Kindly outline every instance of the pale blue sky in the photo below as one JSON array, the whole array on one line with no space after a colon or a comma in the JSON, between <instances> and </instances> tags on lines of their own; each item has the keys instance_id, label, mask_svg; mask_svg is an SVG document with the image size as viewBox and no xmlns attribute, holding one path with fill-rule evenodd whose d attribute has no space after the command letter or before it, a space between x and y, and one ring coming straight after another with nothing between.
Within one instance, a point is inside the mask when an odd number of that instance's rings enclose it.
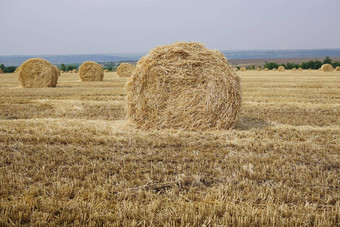
<instances>
[{"instance_id":1,"label":"pale blue sky","mask_svg":"<svg viewBox=\"0 0 340 227\"><path fill-rule=\"evenodd\" d=\"M267 49L301 49L340 48L340 0L235 0L231 1L223 0L91 0L0 0L0 55L39 54L79 54L129 52L145 52L156 46L181 41L198 41L206 44L210 48L222 50Z\"/></svg>"}]
</instances>

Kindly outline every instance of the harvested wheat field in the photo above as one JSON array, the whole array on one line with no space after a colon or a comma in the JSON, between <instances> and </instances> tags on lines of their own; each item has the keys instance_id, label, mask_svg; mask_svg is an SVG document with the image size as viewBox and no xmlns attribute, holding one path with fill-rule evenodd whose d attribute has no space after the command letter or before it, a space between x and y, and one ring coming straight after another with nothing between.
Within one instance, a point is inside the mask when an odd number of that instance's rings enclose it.
<instances>
[{"instance_id":1,"label":"harvested wheat field","mask_svg":"<svg viewBox=\"0 0 340 227\"><path fill-rule=\"evenodd\" d=\"M233 129L212 131L154 130L143 131L126 122L125 84L130 79L119 77L113 72L106 73L103 81L81 82L80 78L71 73L65 73L60 77L56 88L22 89L16 74L3 74L0 78L0 226L88 225L95 226L215 226L340 226L340 72L305 71L298 74L287 71L279 73L270 71L261 73L254 70L239 73L243 100L239 123Z\"/></svg>"}]
</instances>

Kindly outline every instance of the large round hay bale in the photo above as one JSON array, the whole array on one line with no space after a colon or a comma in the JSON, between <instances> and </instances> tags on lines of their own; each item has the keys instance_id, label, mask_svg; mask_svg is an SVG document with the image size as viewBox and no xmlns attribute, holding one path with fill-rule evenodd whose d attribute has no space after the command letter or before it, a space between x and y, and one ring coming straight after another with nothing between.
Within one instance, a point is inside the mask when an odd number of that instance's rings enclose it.
<instances>
[{"instance_id":1,"label":"large round hay bale","mask_svg":"<svg viewBox=\"0 0 340 227\"><path fill-rule=\"evenodd\" d=\"M131 76L134 69L134 68L131 64L127 63L121 63L117 68L117 73L119 77L129 77Z\"/></svg>"},{"instance_id":2,"label":"large round hay bale","mask_svg":"<svg viewBox=\"0 0 340 227\"><path fill-rule=\"evenodd\" d=\"M298 71L302 72L304 70L300 67L299 66Z\"/></svg>"},{"instance_id":3,"label":"large round hay bale","mask_svg":"<svg viewBox=\"0 0 340 227\"><path fill-rule=\"evenodd\" d=\"M261 68L257 68L257 71L261 71Z\"/></svg>"},{"instance_id":4,"label":"large round hay bale","mask_svg":"<svg viewBox=\"0 0 340 227\"><path fill-rule=\"evenodd\" d=\"M158 47L149 52L149 54L140 59L126 87L127 91L127 113L129 120L135 124L138 128L147 129L151 128L156 129L166 128L196 130L215 129L227 129L233 126L237 121L240 110L241 102L240 79L232 68L223 54L216 50L207 49L204 45L194 42L179 42L174 44Z\"/></svg>"},{"instance_id":5,"label":"large round hay bale","mask_svg":"<svg viewBox=\"0 0 340 227\"><path fill-rule=\"evenodd\" d=\"M56 73L54 67L51 63L44 59L38 58L33 58L26 61L22 64L18 73L18 78L21 83L22 86L26 88L33 88L52 87L56 85L55 76L56 78Z\"/></svg>"},{"instance_id":6,"label":"large round hay bale","mask_svg":"<svg viewBox=\"0 0 340 227\"><path fill-rule=\"evenodd\" d=\"M265 68L264 71L269 71L269 69L267 68Z\"/></svg>"},{"instance_id":7,"label":"large round hay bale","mask_svg":"<svg viewBox=\"0 0 340 227\"><path fill-rule=\"evenodd\" d=\"M285 67L283 66L279 66L277 70L281 72L285 71Z\"/></svg>"},{"instance_id":8,"label":"large round hay bale","mask_svg":"<svg viewBox=\"0 0 340 227\"><path fill-rule=\"evenodd\" d=\"M292 71L297 71L297 69L296 68L292 68Z\"/></svg>"},{"instance_id":9,"label":"large round hay bale","mask_svg":"<svg viewBox=\"0 0 340 227\"><path fill-rule=\"evenodd\" d=\"M79 75L81 80L84 81L102 81L104 76L104 72L102 66L92 61L85 61L79 68Z\"/></svg>"},{"instance_id":10,"label":"large round hay bale","mask_svg":"<svg viewBox=\"0 0 340 227\"><path fill-rule=\"evenodd\" d=\"M332 72L334 69L332 65L330 64L323 64L321 68L321 71L326 72Z\"/></svg>"},{"instance_id":11,"label":"large round hay bale","mask_svg":"<svg viewBox=\"0 0 340 227\"><path fill-rule=\"evenodd\" d=\"M340 66L337 66L334 71L340 71Z\"/></svg>"},{"instance_id":12,"label":"large round hay bale","mask_svg":"<svg viewBox=\"0 0 340 227\"><path fill-rule=\"evenodd\" d=\"M241 71L246 71L246 68L245 67L241 67L240 70Z\"/></svg>"}]
</instances>

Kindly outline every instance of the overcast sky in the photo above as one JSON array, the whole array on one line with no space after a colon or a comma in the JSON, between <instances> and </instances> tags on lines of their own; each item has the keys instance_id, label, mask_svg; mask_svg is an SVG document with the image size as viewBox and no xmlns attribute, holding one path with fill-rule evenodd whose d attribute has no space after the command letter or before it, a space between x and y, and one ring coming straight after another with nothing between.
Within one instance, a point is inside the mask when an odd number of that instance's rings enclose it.
<instances>
[{"instance_id":1,"label":"overcast sky","mask_svg":"<svg viewBox=\"0 0 340 227\"><path fill-rule=\"evenodd\" d=\"M263 49L303 49L340 48L340 0L220 0L0 0L0 55L43 54L79 54L129 52L145 52L156 46L172 43L176 41L197 41L206 44L208 48L223 50Z\"/></svg>"}]
</instances>

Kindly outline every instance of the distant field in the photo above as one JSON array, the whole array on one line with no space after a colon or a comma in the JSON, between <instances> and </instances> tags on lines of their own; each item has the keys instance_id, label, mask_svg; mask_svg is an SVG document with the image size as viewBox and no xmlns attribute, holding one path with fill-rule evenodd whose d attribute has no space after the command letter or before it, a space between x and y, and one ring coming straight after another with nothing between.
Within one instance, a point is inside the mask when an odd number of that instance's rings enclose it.
<instances>
[{"instance_id":1,"label":"distant field","mask_svg":"<svg viewBox=\"0 0 340 227\"><path fill-rule=\"evenodd\" d=\"M297 64L301 64L303 62L307 62L311 60L318 60L322 62L323 62L324 58L324 57L317 57L313 58L276 58L256 59L228 59L228 61L232 64L237 64L237 66L250 66L255 65L256 67L260 66L264 67L262 66L267 62L274 62L280 64L284 63L285 64L288 62ZM331 59L335 62L340 62L340 57L331 57Z\"/></svg>"},{"instance_id":2,"label":"distant field","mask_svg":"<svg viewBox=\"0 0 340 227\"><path fill-rule=\"evenodd\" d=\"M77 74L61 74L56 88L26 89L21 88L15 74L0 74L0 226L35 225L71 225L170 226L180 225L197 226L209 225L304 226L340 226L340 72L325 73L317 71L291 72L264 72L248 71L240 73L243 96L241 119L236 128L228 131L195 132L166 130L158 131L141 131L128 124L125 118L125 96L124 85L128 79L117 77L116 73L106 73L103 82L81 82Z\"/></svg>"}]
</instances>

